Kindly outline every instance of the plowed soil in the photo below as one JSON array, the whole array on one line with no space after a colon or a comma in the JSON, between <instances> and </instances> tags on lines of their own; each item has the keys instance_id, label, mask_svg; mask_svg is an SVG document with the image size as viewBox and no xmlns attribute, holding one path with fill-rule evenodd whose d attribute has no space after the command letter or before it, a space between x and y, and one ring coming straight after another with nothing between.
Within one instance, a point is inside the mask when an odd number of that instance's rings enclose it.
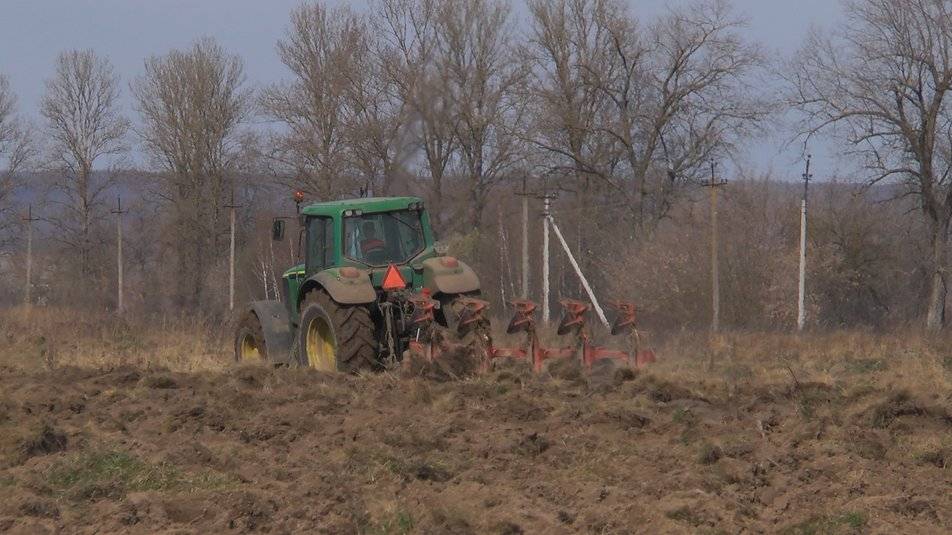
<instances>
[{"instance_id":1,"label":"plowed soil","mask_svg":"<svg viewBox=\"0 0 952 535\"><path fill-rule=\"evenodd\" d=\"M732 381L674 380L670 374L603 368L590 375L565 365L537 377L514 365L477 378L447 381L387 374L357 377L261 367L233 368L217 373L182 373L126 367L101 370L62 368L42 373L0 368L0 533L498 533L952 533L952 418L949 393L925 395L865 380L863 369L843 380L812 382L793 376L767 383L745 378L743 370Z\"/></svg>"}]
</instances>

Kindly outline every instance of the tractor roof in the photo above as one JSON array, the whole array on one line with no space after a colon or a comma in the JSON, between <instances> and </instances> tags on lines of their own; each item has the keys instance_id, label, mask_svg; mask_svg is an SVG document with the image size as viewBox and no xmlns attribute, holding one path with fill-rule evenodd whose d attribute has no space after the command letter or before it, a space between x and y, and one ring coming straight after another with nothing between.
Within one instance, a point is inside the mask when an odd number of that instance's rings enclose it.
<instances>
[{"instance_id":1,"label":"tractor roof","mask_svg":"<svg viewBox=\"0 0 952 535\"><path fill-rule=\"evenodd\" d=\"M375 197L373 198L360 198L316 203L305 206L302 210L303 214L315 216L335 216L348 209L358 209L367 212L382 212L408 209L409 203L422 202L420 198L414 197Z\"/></svg>"}]
</instances>

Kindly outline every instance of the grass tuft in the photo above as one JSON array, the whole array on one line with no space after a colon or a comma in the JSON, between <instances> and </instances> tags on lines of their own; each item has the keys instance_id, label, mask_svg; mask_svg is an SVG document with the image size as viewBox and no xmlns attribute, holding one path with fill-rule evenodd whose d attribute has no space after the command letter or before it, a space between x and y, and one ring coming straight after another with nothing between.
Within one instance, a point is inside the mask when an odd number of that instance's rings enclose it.
<instances>
[{"instance_id":1,"label":"grass tuft","mask_svg":"<svg viewBox=\"0 0 952 535\"><path fill-rule=\"evenodd\" d=\"M862 532L867 523L866 515L860 512L848 512L838 515L813 517L805 521L789 526L781 531L781 535L844 535Z\"/></svg>"},{"instance_id":2,"label":"grass tuft","mask_svg":"<svg viewBox=\"0 0 952 535\"><path fill-rule=\"evenodd\" d=\"M146 491L168 491L189 492L224 488L237 483L237 479L224 474L213 472L187 473L168 463L149 463L123 451L102 450L82 452L55 463L47 473L46 482L54 494L78 500L84 500L108 497L119 498L129 492Z\"/></svg>"},{"instance_id":3,"label":"grass tuft","mask_svg":"<svg viewBox=\"0 0 952 535\"><path fill-rule=\"evenodd\" d=\"M368 535L405 535L413 532L415 525L412 515L408 512L401 509L390 513L385 517L374 524L368 527L364 533Z\"/></svg>"}]
</instances>

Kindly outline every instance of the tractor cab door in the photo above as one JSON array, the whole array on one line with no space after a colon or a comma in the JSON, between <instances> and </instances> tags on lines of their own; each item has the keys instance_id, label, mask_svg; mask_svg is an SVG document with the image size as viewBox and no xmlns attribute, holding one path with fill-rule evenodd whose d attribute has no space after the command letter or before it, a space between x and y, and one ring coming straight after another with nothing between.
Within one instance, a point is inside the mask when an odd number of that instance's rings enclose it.
<instances>
[{"instance_id":1,"label":"tractor cab door","mask_svg":"<svg viewBox=\"0 0 952 535\"><path fill-rule=\"evenodd\" d=\"M335 261L334 254L335 237L333 219L326 217L310 217L307 221L305 264L306 278L318 272L333 266Z\"/></svg>"}]
</instances>

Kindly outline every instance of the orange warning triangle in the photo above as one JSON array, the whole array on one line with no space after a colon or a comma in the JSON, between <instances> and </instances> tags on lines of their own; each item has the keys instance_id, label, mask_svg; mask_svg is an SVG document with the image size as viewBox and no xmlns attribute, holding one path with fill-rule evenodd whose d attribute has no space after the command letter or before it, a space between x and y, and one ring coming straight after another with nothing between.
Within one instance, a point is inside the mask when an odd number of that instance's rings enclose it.
<instances>
[{"instance_id":1,"label":"orange warning triangle","mask_svg":"<svg viewBox=\"0 0 952 535\"><path fill-rule=\"evenodd\" d=\"M394 264L390 264L388 267L383 279L382 288L386 291L400 290L406 288L406 282Z\"/></svg>"}]
</instances>

